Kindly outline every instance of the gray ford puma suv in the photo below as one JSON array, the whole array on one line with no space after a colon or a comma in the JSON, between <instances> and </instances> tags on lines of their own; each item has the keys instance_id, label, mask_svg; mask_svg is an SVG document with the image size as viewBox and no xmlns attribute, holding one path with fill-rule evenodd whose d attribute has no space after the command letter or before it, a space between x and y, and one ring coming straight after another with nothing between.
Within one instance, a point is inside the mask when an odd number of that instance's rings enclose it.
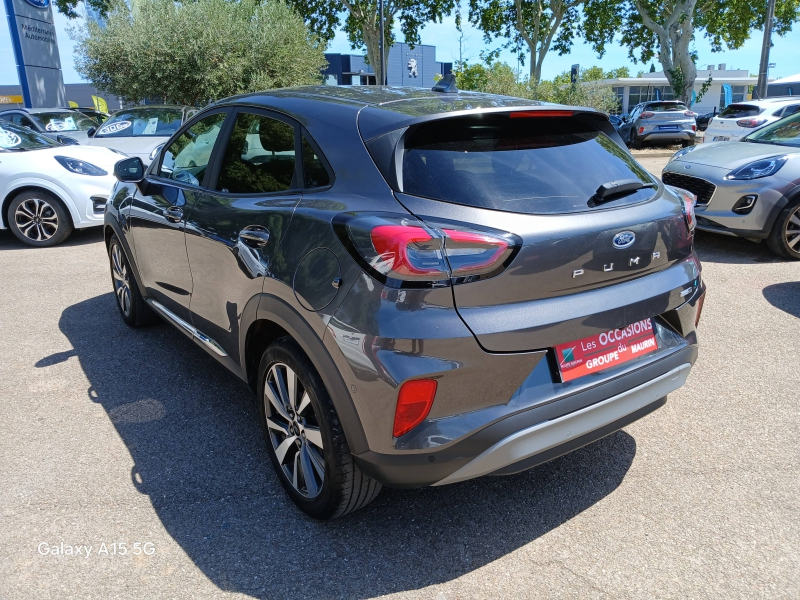
<instances>
[{"instance_id":1,"label":"gray ford puma suv","mask_svg":"<svg viewBox=\"0 0 800 600\"><path fill-rule=\"evenodd\" d=\"M691 193L665 187L636 163L605 115L588 108L543 105L527 100L457 91L449 78L432 90L379 87L305 87L252 94L218 101L181 126L147 170L136 156L116 163L117 183L107 207L104 231L120 316L132 327L144 326L158 315L181 331L256 392L266 445L283 487L299 508L315 518L334 518L368 504L382 488L445 485L481 476L515 474L592 442L663 406L667 394L684 384L697 355L696 327L705 291L693 245L694 212Z\"/></svg>"}]
</instances>

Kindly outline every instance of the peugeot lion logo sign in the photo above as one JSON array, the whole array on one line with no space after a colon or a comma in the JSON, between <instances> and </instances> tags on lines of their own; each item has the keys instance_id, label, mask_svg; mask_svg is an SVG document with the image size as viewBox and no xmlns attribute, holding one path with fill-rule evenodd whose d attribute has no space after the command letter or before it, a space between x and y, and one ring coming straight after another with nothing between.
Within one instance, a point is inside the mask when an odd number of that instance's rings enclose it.
<instances>
[{"instance_id":1,"label":"peugeot lion logo sign","mask_svg":"<svg viewBox=\"0 0 800 600\"><path fill-rule=\"evenodd\" d=\"M630 231L623 231L616 234L613 238L613 246L618 249L624 249L630 247L635 241L635 236L634 232Z\"/></svg>"},{"instance_id":2,"label":"peugeot lion logo sign","mask_svg":"<svg viewBox=\"0 0 800 600\"><path fill-rule=\"evenodd\" d=\"M46 9L50 4L50 0L26 0L27 3L37 8L42 9Z\"/></svg>"}]
</instances>

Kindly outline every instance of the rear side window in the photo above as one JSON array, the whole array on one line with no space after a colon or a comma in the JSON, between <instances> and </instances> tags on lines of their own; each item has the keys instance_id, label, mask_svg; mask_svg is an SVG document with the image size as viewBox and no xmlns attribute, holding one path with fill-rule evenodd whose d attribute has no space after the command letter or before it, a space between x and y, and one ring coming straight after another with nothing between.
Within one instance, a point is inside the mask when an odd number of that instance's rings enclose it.
<instances>
[{"instance_id":1,"label":"rear side window","mask_svg":"<svg viewBox=\"0 0 800 600\"><path fill-rule=\"evenodd\" d=\"M402 172L402 188L405 193L470 206L527 214L549 214L587 211L592 205L592 198L602 184L621 179L634 179L650 185L655 182L632 156L589 122L576 118L510 118L509 114L449 118L422 124L406 135ZM641 201L652 197L654 189L644 188L626 197L625 203Z\"/></svg>"},{"instance_id":2,"label":"rear side window","mask_svg":"<svg viewBox=\"0 0 800 600\"><path fill-rule=\"evenodd\" d=\"M261 115L242 112L238 114L222 161L217 188L225 192L246 194L271 193L289 190L292 186L295 168L295 128L287 123Z\"/></svg>"},{"instance_id":3,"label":"rear side window","mask_svg":"<svg viewBox=\"0 0 800 600\"><path fill-rule=\"evenodd\" d=\"M764 111L757 106L742 104L731 104L725 108L719 113L719 117L724 118L739 118L756 116Z\"/></svg>"},{"instance_id":4,"label":"rear side window","mask_svg":"<svg viewBox=\"0 0 800 600\"><path fill-rule=\"evenodd\" d=\"M330 185L330 177L321 159L316 153L310 143L303 136L302 145L304 182L305 188L313 188L322 187Z\"/></svg>"}]
</instances>

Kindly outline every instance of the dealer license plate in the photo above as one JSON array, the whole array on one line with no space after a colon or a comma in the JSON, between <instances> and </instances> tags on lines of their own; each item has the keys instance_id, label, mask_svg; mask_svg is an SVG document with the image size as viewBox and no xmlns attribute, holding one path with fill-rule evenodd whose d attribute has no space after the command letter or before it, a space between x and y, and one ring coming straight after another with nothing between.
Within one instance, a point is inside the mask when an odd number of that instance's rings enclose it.
<instances>
[{"instance_id":1,"label":"dealer license plate","mask_svg":"<svg viewBox=\"0 0 800 600\"><path fill-rule=\"evenodd\" d=\"M714 136L712 141L716 142L719 141L730 141L730 137L726 136Z\"/></svg>"},{"instance_id":2,"label":"dealer license plate","mask_svg":"<svg viewBox=\"0 0 800 600\"><path fill-rule=\"evenodd\" d=\"M678 126L674 125L661 125L660 127L659 125L659 130L664 131L676 131L678 130Z\"/></svg>"},{"instance_id":3,"label":"dealer license plate","mask_svg":"<svg viewBox=\"0 0 800 600\"><path fill-rule=\"evenodd\" d=\"M568 381L627 362L639 356L647 354L659 349L653 326L652 319L645 319L621 329L616 329L554 347L562 380Z\"/></svg>"}]
</instances>

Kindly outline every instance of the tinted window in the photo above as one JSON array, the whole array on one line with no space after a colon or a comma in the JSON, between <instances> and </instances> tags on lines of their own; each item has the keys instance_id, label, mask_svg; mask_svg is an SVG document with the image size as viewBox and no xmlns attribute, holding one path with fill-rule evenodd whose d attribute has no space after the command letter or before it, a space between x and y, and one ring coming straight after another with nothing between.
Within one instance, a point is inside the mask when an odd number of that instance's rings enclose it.
<instances>
[{"instance_id":1,"label":"tinted window","mask_svg":"<svg viewBox=\"0 0 800 600\"><path fill-rule=\"evenodd\" d=\"M264 116L241 112L237 117L230 139L226 147L220 171L217 189L232 193L246 194L279 192L291 189L295 166L295 128L289 124Z\"/></svg>"},{"instance_id":2,"label":"tinted window","mask_svg":"<svg viewBox=\"0 0 800 600\"><path fill-rule=\"evenodd\" d=\"M60 144L47 137L28 128L18 126L8 121L3 121L0 125L0 150L10 151L29 150L59 146Z\"/></svg>"},{"instance_id":3,"label":"tinted window","mask_svg":"<svg viewBox=\"0 0 800 600\"><path fill-rule=\"evenodd\" d=\"M719 113L719 117L724 118L739 118L755 116L761 113L763 109L761 109L757 106L753 105L739 104L731 104L725 108Z\"/></svg>"},{"instance_id":4,"label":"tinted window","mask_svg":"<svg viewBox=\"0 0 800 600\"><path fill-rule=\"evenodd\" d=\"M800 109L800 105L793 105L786 107L782 115L785 117L795 113L799 111Z\"/></svg>"},{"instance_id":5,"label":"tinted window","mask_svg":"<svg viewBox=\"0 0 800 600\"><path fill-rule=\"evenodd\" d=\"M800 113L796 113L784 118L753 133L746 137L746 141L750 142L800 147Z\"/></svg>"},{"instance_id":6,"label":"tinted window","mask_svg":"<svg viewBox=\"0 0 800 600\"><path fill-rule=\"evenodd\" d=\"M41 128L49 132L74 131L85 131L93 127L97 127L99 123L77 111L55 111L53 112L43 112L37 113L33 116L40 124Z\"/></svg>"},{"instance_id":7,"label":"tinted window","mask_svg":"<svg viewBox=\"0 0 800 600\"><path fill-rule=\"evenodd\" d=\"M682 103L668 103L651 103L646 106L646 110L653 112L682 112L687 110L686 106Z\"/></svg>"},{"instance_id":8,"label":"tinted window","mask_svg":"<svg viewBox=\"0 0 800 600\"><path fill-rule=\"evenodd\" d=\"M159 172L160 176L184 183L197 186L202 182L214 145L226 116L224 112L212 115L200 120L184 132L162 152L162 162Z\"/></svg>"},{"instance_id":9,"label":"tinted window","mask_svg":"<svg viewBox=\"0 0 800 600\"><path fill-rule=\"evenodd\" d=\"M591 200L600 185L618 179L636 179L651 185L653 180L631 155L586 121L570 118L511 118L507 115L487 115L480 117L465 117L444 119L420 125L409 134L405 143L402 180L403 190L407 193L460 204L521 213L554 213L587 210ZM626 201L645 200L653 195L653 189L646 188L632 194Z\"/></svg>"},{"instance_id":10,"label":"tinted window","mask_svg":"<svg viewBox=\"0 0 800 600\"><path fill-rule=\"evenodd\" d=\"M304 184L306 188L322 187L330 184L330 179L327 171L319 156L315 152L312 146L304 137L302 141Z\"/></svg>"},{"instance_id":11,"label":"tinted window","mask_svg":"<svg viewBox=\"0 0 800 600\"><path fill-rule=\"evenodd\" d=\"M171 136L181 126L183 113L180 107L157 107L153 108L140 108L120 111L106 121L96 133L94 137L129 137L152 136Z\"/></svg>"}]
</instances>

